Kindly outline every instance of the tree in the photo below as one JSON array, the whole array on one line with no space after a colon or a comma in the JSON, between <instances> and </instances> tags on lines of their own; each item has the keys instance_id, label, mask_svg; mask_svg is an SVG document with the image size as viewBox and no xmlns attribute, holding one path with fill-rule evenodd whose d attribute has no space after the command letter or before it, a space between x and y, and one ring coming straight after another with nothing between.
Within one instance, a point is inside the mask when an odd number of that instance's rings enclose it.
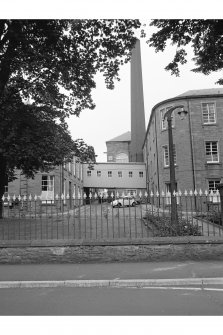
<instances>
[{"instance_id":1,"label":"tree","mask_svg":"<svg viewBox=\"0 0 223 335\"><path fill-rule=\"evenodd\" d=\"M219 71L223 69L223 20L191 20L187 19L167 20L156 20L151 21L150 25L155 27L159 30L151 35L148 41L149 45L155 48L156 52L164 51L169 41L178 48L177 49L173 61L168 64L165 69L170 71L178 77L180 73L179 66L187 63L185 46L189 45L192 47L194 54L193 60L195 64L195 68L192 69L193 72L199 72L207 75L213 72ZM223 84L223 79L221 78L216 82L219 84Z\"/></svg>"},{"instance_id":2,"label":"tree","mask_svg":"<svg viewBox=\"0 0 223 335\"><path fill-rule=\"evenodd\" d=\"M70 136L65 118L74 115L79 116L80 112L86 108L93 109L95 106L91 96L92 89L96 87L94 76L99 70L104 75L106 86L110 89L114 88L114 79L119 80L118 73L121 65L129 61L131 56L131 51L136 41L135 30L140 27L140 22L136 20L0 20L0 199L1 199L6 181L13 177L14 169L19 168L28 177L32 176L39 169L46 171L56 165L60 165L65 158L69 159L71 154L75 154L85 161L92 160L94 156L94 151L92 147L85 144L83 140L73 141Z\"/></svg>"}]
</instances>

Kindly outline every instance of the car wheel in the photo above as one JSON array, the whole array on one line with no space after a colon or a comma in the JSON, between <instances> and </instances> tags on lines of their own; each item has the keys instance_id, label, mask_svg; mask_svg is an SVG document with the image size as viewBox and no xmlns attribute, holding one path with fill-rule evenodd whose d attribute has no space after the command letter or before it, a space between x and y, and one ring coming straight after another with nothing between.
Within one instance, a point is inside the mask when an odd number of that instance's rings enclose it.
<instances>
[{"instance_id":1,"label":"car wheel","mask_svg":"<svg viewBox=\"0 0 223 335\"><path fill-rule=\"evenodd\" d=\"M135 207L136 205L136 203L134 201L132 204L132 207Z\"/></svg>"},{"instance_id":2,"label":"car wheel","mask_svg":"<svg viewBox=\"0 0 223 335\"><path fill-rule=\"evenodd\" d=\"M122 205L123 204L119 203L118 202L117 207L121 207Z\"/></svg>"}]
</instances>

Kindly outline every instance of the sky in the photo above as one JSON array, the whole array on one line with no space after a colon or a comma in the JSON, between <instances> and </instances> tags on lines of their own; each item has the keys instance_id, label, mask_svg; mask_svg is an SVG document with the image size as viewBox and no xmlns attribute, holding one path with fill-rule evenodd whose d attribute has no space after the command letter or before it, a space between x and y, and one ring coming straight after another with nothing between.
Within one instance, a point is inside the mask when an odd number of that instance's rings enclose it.
<instances>
[{"instance_id":1,"label":"sky","mask_svg":"<svg viewBox=\"0 0 223 335\"><path fill-rule=\"evenodd\" d=\"M88 144L94 146L97 157L97 162L106 162L106 144L105 142L131 129L130 110L131 112L130 99L130 62L121 68L120 74L121 82L116 81L114 90L108 90L101 75L95 76L96 84L96 88L92 92L92 96L96 106L94 110L86 110L82 111L79 117L73 116L67 120L71 134L74 139L81 138ZM214 83L221 77L221 73L214 73L208 76L201 74L194 73L190 70L195 66L192 61L193 53L191 47L187 48L188 56L188 63L181 67L180 77L174 76L163 68L172 60L176 47L171 45L163 52L156 53L154 48L150 47L146 42L147 38L140 39L144 98L145 118L147 127L151 111L154 105L159 102L166 99L171 98L192 89L200 89L220 87ZM147 27L147 36L151 35L152 29ZM150 22L150 18L141 20L146 23Z\"/></svg>"},{"instance_id":2,"label":"sky","mask_svg":"<svg viewBox=\"0 0 223 335\"><path fill-rule=\"evenodd\" d=\"M64 0L41 0L29 2L31 0L7 0L1 7L0 18L36 18L40 19L61 18L68 18L72 19L77 18L83 19L92 18L138 18L144 23L148 24L152 18L221 18L218 13L222 13L222 0L212 0L211 4L202 0L187 0L186 5L182 6L182 2L178 0L158 0L154 1L148 0ZM101 75L95 76L96 84L96 88L92 92L92 97L97 107L93 110L83 110L79 117L73 116L67 120L72 138L75 139L81 138L88 144L93 146L97 155L97 162L106 162L106 146L105 142L130 130L130 63L123 65L120 71L120 75L121 81L115 83L115 88L111 90L106 89L105 84ZM191 89L199 89L220 87L214 84L219 79L221 74L215 73L208 76L191 72L190 70L194 65L190 62L182 67L180 77L173 76L168 72L164 70L165 66L172 60L176 47L171 46L162 53L155 53L154 49L147 45L146 38L141 40L141 51L146 127L147 127L152 107L157 103L165 99L173 97ZM193 54L189 48L189 59L193 58ZM147 36L149 37L151 30L147 28Z\"/></svg>"}]
</instances>

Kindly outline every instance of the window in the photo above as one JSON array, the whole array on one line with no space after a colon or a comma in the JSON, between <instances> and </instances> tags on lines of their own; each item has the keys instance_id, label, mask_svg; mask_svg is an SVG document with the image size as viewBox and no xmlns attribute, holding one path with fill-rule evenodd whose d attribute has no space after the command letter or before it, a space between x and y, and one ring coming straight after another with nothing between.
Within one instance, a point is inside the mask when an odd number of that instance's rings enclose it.
<instances>
[{"instance_id":1,"label":"window","mask_svg":"<svg viewBox=\"0 0 223 335\"><path fill-rule=\"evenodd\" d=\"M42 191L53 191L54 187L54 176L43 175L42 178Z\"/></svg>"},{"instance_id":2,"label":"window","mask_svg":"<svg viewBox=\"0 0 223 335\"><path fill-rule=\"evenodd\" d=\"M167 145L163 147L164 161L164 167L169 167L169 150ZM176 152L175 143L173 146L174 161L174 165L176 165Z\"/></svg>"},{"instance_id":3,"label":"window","mask_svg":"<svg viewBox=\"0 0 223 335\"><path fill-rule=\"evenodd\" d=\"M208 141L206 142L205 143L206 157L207 163L212 163L219 162L218 144L218 142L216 141Z\"/></svg>"},{"instance_id":4,"label":"window","mask_svg":"<svg viewBox=\"0 0 223 335\"><path fill-rule=\"evenodd\" d=\"M216 123L216 118L215 103L202 103L202 107L203 123L206 124L211 124Z\"/></svg>"},{"instance_id":5,"label":"window","mask_svg":"<svg viewBox=\"0 0 223 335\"><path fill-rule=\"evenodd\" d=\"M164 120L164 117L165 113L173 106L169 106L169 107L164 108L160 110L161 127L161 130L166 130L167 128L167 121L166 117ZM175 119L175 115L173 111L172 113L172 127L174 127Z\"/></svg>"},{"instance_id":6,"label":"window","mask_svg":"<svg viewBox=\"0 0 223 335\"><path fill-rule=\"evenodd\" d=\"M44 175L42 175L42 180L41 191L42 189L41 198L43 202L46 202L48 200L52 201L53 199L54 201L54 176Z\"/></svg>"},{"instance_id":7,"label":"window","mask_svg":"<svg viewBox=\"0 0 223 335\"><path fill-rule=\"evenodd\" d=\"M133 172L131 171L129 171L129 177L132 178L133 176Z\"/></svg>"},{"instance_id":8,"label":"window","mask_svg":"<svg viewBox=\"0 0 223 335\"><path fill-rule=\"evenodd\" d=\"M70 173L71 171L71 162L68 163L68 169Z\"/></svg>"},{"instance_id":9,"label":"window","mask_svg":"<svg viewBox=\"0 0 223 335\"><path fill-rule=\"evenodd\" d=\"M108 177L112 177L112 171L108 171Z\"/></svg>"},{"instance_id":10,"label":"window","mask_svg":"<svg viewBox=\"0 0 223 335\"><path fill-rule=\"evenodd\" d=\"M97 177L101 177L101 171L97 171Z\"/></svg>"},{"instance_id":11,"label":"window","mask_svg":"<svg viewBox=\"0 0 223 335\"><path fill-rule=\"evenodd\" d=\"M215 202L220 202L220 195L216 195L216 192L218 188L217 188L220 183L220 179L216 180L209 180L208 182L209 194L211 193L211 195L209 195L209 199L211 201L217 203Z\"/></svg>"},{"instance_id":12,"label":"window","mask_svg":"<svg viewBox=\"0 0 223 335\"><path fill-rule=\"evenodd\" d=\"M88 170L87 172L87 176L90 177L91 177L91 171Z\"/></svg>"},{"instance_id":13,"label":"window","mask_svg":"<svg viewBox=\"0 0 223 335\"><path fill-rule=\"evenodd\" d=\"M112 161L113 160L113 156L111 155L108 156L108 161Z\"/></svg>"},{"instance_id":14,"label":"window","mask_svg":"<svg viewBox=\"0 0 223 335\"><path fill-rule=\"evenodd\" d=\"M122 178L122 171L118 171L118 177Z\"/></svg>"},{"instance_id":15,"label":"window","mask_svg":"<svg viewBox=\"0 0 223 335\"><path fill-rule=\"evenodd\" d=\"M141 171L139 171L139 177L142 178L143 178L143 172Z\"/></svg>"},{"instance_id":16,"label":"window","mask_svg":"<svg viewBox=\"0 0 223 335\"><path fill-rule=\"evenodd\" d=\"M213 191L214 192L218 191L217 190L217 188L220 183L220 179L218 180L209 180L208 183L209 192Z\"/></svg>"}]
</instances>

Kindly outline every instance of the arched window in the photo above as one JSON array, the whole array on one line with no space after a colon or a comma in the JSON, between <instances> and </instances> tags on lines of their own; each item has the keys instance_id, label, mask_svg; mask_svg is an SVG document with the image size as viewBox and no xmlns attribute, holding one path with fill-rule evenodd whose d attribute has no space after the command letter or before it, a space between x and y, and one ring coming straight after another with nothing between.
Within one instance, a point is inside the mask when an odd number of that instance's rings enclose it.
<instances>
[{"instance_id":1,"label":"arched window","mask_svg":"<svg viewBox=\"0 0 223 335\"><path fill-rule=\"evenodd\" d=\"M129 161L128 155L125 153L120 153L116 155L116 162L119 163L128 163Z\"/></svg>"}]
</instances>

